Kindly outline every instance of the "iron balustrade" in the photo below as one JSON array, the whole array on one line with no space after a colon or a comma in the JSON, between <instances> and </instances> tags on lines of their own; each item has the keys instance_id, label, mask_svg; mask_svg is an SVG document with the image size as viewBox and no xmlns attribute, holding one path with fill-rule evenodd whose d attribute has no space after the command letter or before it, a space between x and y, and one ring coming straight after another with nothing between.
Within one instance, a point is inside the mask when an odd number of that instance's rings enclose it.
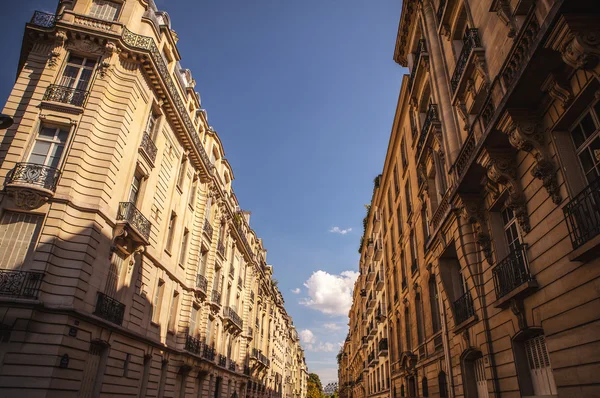
<instances>
[{"instance_id":1,"label":"iron balustrade","mask_svg":"<svg viewBox=\"0 0 600 398\"><path fill-rule=\"evenodd\" d=\"M241 219L243 217L239 211L238 213L239 217L234 218L234 224L242 242L250 257L253 258L253 253L250 245L247 240L246 236L242 228L241 227L242 222Z\"/></svg>"},{"instance_id":2,"label":"iron balustrade","mask_svg":"<svg viewBox=\"0 0 600 398\"><path fill-rule=\"evenodd\" d=\"M151 161L153 163L154 163L156 158L157 152L157 148L155 144L148 133L144 132L140 146L140 147L146 154Z\"/></svg>"},{"instance_id":3,"label":"iron balustrade","mask_svg":"<svg viewBox=\"0 0 600 398\"><path fill-rule=\"evenodd\" d=\"M243 328L243 321L242 319L233 308L229 307L225 307L223 311L224 318L229 320L234 324L241 329Z\"/></svg>"},{"instance_id":4,"label":"iron balustrade","mask_svg":"<svg viewBox=\"0 0 600 398\"><path fill-rule=\"evenodd\" d=\"M208 282L206 277L202 275L198 274L196 280L196 288L205 293L207 292L207 288Z\"/></svg>"},{"instance_id":5,"label":"iron balustrade","mask_svg":"<svg viewBox=\"0 0 600 398\"><path fill-rule=\"evenodd\" d=\"M563 209L569 232L573 248L577 249L600 234L600 178L596 178L582 191L571 200Z\"/></svg>"},{"instance_id":6,"label":"iron balustrade","mask_svg":"<svg viewBox=\"0 0 600 398\"><path fill-rule=\"evenodd\" d=\"M217 253L219 253L224 259L225 255L225 246L220 237L217 246Z\"/></svg>"},{"instance_id":7,"label":"iron balustrade","mask_svg":"<svg viewBox=\"0 0 600 398\"><path fill-rule=\"evenodd\" d=\"M414 54L414 59L409 79L409 91L412 90L416 73L422 53L426 52L427 51L425 39L420 39L418 43L416 51Z\"/></svg>"},{"instance_id":8,"label":"iron balustrade","mask_svg":"<svg viewBox=\"0 0 600 398\"><path fill-rule=\"evenodd\" d=\"M500 262L497 265L493 270L494 285L497 299L500 299L518 287L532 279L529 270L526 252L526 246L519 245L515 250L511 251L509 255Z\"/></svg>"},{"instance_id":9,"label":"iron balustrade","mask_svg":"<svg viewBox=\"0 0 600 398\"><path fill-rule=\"evenodd\" d=\"M440 0L439 5L437 11L437 13L438 27L440 23L441 24L443 16L445 9L446 4L446 0Z\"/></svg>"},{"instance_id":10,"label":"iron balustrade","mask_svg":"<svg viewBox=\"0 0 600 398\"><path fill-rule=\"evenodd\" d=\"M388 351L388 340L387 338L383 338L379 341L378 346L380 355L383 351Z\"/></svg>"},{"instance_id":11,"label":"iron balustrade","mask_svg":"<svg viewBox=\"0 0 600 398\"><path fill-rule=\"evenodd\" d=\"M178 90L172 79L167 65L160 51L152 38L152 37L140 35L132 32L124 26L122 37L123 42L130 48L136 50L148 51L161 77L164 79L167 90L172 98L173 104L182 120L186 130L190 135L195 148L197 150L204 165L210 175L214 175L215 166L213 165L204 148L200 137L195 128L193 123L188 114L187 108L184 102L181 98Z\"/></svg>"},{"instance_id":12,"label":"iron balustrade","mask_svg":"<svg viewBox=\"0 0 600 398\"><path fill-rule=\"evenodd\" d=\"M47 28L54 28L56 21L56 15L54 14L44 12L40 11L35 11L30 21L30 24L40 27Z\"/></svg>"},{"instance_id":13,"label":"iron balustrade","mask_svg":"<svg viewBox=\"0 0 600 398\"><path fill-rule=\"evenodd\" d=\"M218 365L225 368L226 366L227 359L224 355L220 354L218 354L218 362L217 360Z\"/></svg>"},{"instance_id":14,"label":"iron balustrade","mask_svg":"<svg viewBox=\"0 0 600 398\"><path fill-rule=\"evenodd\" d=\"M187 351L197 355L202 355L204 349L204 345L203 341L198 338L195 338L189 335L186 336L185 349Z\"/></svg>"},{"instance_id":15,"label":"iron balustrade","mask_svg":"<svg viewBox=\"0 0 600 398\"><path fill-rule=\"evenodd\" d=\"M103 293L98 292L96 307L94 313L96 315L102 318L118 325L121 325L123 321L125 310L125 305Z\"/></svg>"},{"instance_id":16,"label":"iron balustrade","mask_svg":"<svg viewBox=\"0 0 600 398\"><path fill-rule=\"evenodd\" d=\"M424 145L426 141L427 135L431 126L433 122L439 122L439 116L437 104L430 104L427 112L425 121L422 127L417 146L417 158L418 158Z\"/></svg>"},{"instance_id":17,"label":"iron balustrade","mask_svg":"<svg viewBox=\"0 0 600 398\"><path fill-rule=\"evenodd\" d=\"M216 304L220 306L221 304L221 293L217 290L212 290L212 292L211 299L212 303Z\"/></svg>"},{"instance_id":18,"label":"iron balustrade","mask_svg":"<svg viewBox=\"0 0 600 398\"><path fill-rule=\"evenodd\" d=\"M228 369L231 371L235 372L237 368L237 363L235 361L231 360L229 360L229 364Z\"/></svg>"},{"instance_id":19,"label":"iron balustrade","mask_svg":"<svg viewBox=\"0 0 600 398\"><path fill-rule=\"evenodd\" d=\"M203 229L210 241L211 239L212 241L213 232L213 228L208 219L205 221Z\"/></svg>"},{"instance_id":20,"label":"iron balustrade","mask_svg":"<svg viewBox=\"0 0 600 398\"><path fill-rule=\"evenodd\" d=\"M151 225L150 221L142 214L132 202L120 202L117 217L117 221L125 221L137 231L145 240L149 240L150 235Z\"/></svg>"},{"instance_id":21,"label":"iron balustrade","mask_svg":"<svg viewBox=\"0 0 600 398\"><path fill-rule=\"evenodd\" d=\"M43 97L43 100L46 101L58 102L75 106L79 107L83 107L88 95L88 91L70 87L53 84L47 88Z\"/></svg>"},{"instance_id":22,"label":"iron balustrade","mask_svg":"<svg viewBox=\"0 0 600 398\"><path fill-rule=\"evenodd\" d=\"M61 172L56 168L39 164L20 162L22 163L17 163L7 176L6 185L15 184L23 184L35 186L45 189L49 191L55 192Z\"/></svg>"},{"instance_id":23,"label":"iron balustrade","mask_svg":"<svg viewBox=\"0 0 600 398\"><path fill-rule=\"evenodd\" d=\"M214 361L215 359L216 353L214 347L212 347L206 344L203 345L202 357L210 361Z\"/></svg>"},{"instance_id":24,"label":"iron balustrade","mask_svg":"<svg viewBox=\"0 0 600 398\"><path fill-rule=\"evenodd\" d=\"M474 28L466 30L463 40L463 47L462 49L455 67L451 81L451 86L453 94L455 92L461 79L467 64L469 58L471 53L474 48L481 47L481 44L478 33L478 29Z\"/></svg>"},{"instance_id":25,"label":"iron balustrade","mask_svg":"<svg viewBox=\"0 0 600 398\"><path fill-rule=\"evenodd\" d=\"M0 270L0 296L6 296L20 298L37 299L38 297L42 281L44 277L44 273L40 272L15 270Z\"/></svg>"},{"instance_id":26,"label":"iron balustrade","mask_svg":"<svg viewBox=\"0 0 600 398\"><path fill-rule=\"evenodd\" d=\"M474 309L473 301L470 292L466 292L466 293L454 302L455 320L455 324L458 325L466 321L475 314Z\"/></svg>"}]
</instances>

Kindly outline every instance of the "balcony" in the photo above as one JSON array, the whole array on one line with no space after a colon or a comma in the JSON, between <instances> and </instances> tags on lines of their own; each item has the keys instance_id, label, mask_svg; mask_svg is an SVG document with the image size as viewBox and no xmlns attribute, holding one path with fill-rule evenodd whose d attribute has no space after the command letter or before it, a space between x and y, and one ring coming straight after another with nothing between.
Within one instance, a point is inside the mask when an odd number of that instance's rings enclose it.
<instances>
[{"instance_id":1,"label":"balcony","mask_svg":"<svg viewBox=\"0 0 600 398\"><path fill-rule=\"evenodd\" d=\"M205 276L198 274L196 279L196 283L195 288L196 292L202 293L203 295L207 295L207 290L208 282Z\"/></svg>"},{"instance_id":2,"label":"balcony","mask_svg":"<svg viewBox=\"0 0 600 398\"><path fill-rule=\"evenodd\" d=\"M416 156L417 162L420 157L423 148L427 146L428 141L431 134L429 134L432 128L441 129L441 122L440 122L437 104L430 104L427 112L425 120L422 126L417 146Z\"/></svg>"},{"instance_id":3,"label":"balcony","mask_svg":"<svg viewBox=\"0 0 600 398\"><path fill-rule=\"evenodd\" d=\"M503 307L508 306L510 300L518 296L522 297L537 287L537 283L534 278L530 275L526 250L527 246L523 245L515 249L494 268L493 273L494 283L497 300L496 307Z\"/></svg>"},{"instance_id":4,"label":"balcony","mask_svg":"<svg viewBox=\"0 0 600 398\"><path fill-rule=\"evenodd\" d=\"M481 109L487 93L486 85L488 81L485 70L485 59L484 50L481 46L478 29L469 29L465 34L463 38L463 46L455 67L450 84L454 96L453 105L464 103L468 113L474 115L478 114Z\"/></svg>"},{"instance_id":5,"label":"balcony","mask_svg":"<svg viewBox=\"0 0 600 398\"><path fill-rule=\"evenodd\" d=\"M600 254L600 178L598 178L591 183L581 192L573 198L563 209L574 251L568 258L573 261L587 261L596 257Z\"/></svg>"},{"instance_id":6,"label":"balcony","mask_svg":"<svg viewBox=\"0 0 600 398\"><path fill-rule=\"evenodd\" d=\"M212 290L211 297L211 305L215 307L220 307L221 305L221 293L217 290Z\"/></svg>"},{"instance_id":7,"label":"balcony","mask_svg":"<svg viewBox=\"0 0 600 398\"><path fill-rule=\"evenodd\" d=\"M231 372L236 372L237 368L237 363L234 361L230 359L229 361L228 370L233 371Z\"/></svg>"},{"instance_id":8,"label":"balcony","mask_svg":"<svg viewBox=\"0 0 600 398\"><path fill-rule=\"evenodd\" d=\"M414 276L416 272L417 272L419 267L418 266L418 260L415 258L414 258L411 263L411 276Z\"/></svg>"},{"instance_id":9,"label":"balcony","mask_svg":"<svg viewBox=\"0 0 600 398\"><path fill-rule=\"evenodd\" d=\"M151 228L151 224L147 218L140 212L132 202L120 202L117 217L117 224L121 224L121 228L126 228L129 233L128 236L135 241L145 246L149 244L149 240Z\"/></svg>"},{"instance_id":10,"label":"balcony","mask_svg":"<svg viewBox=\"0 0 600 398\"><path fill-rule=\"evenodd\" d=\"M118 325L121 325L123 321L125 309L125 305L114 299L104 294L105 293L98 292L96 307L94 313L94 315L98 316L108 321Z\"/></svg>"},{"instance_id":11,"label":"balcony","mask_svg":"<svg viewBox=\"0 0 600 398\"><path fill-rule=\"evenodd\" d=\"M148 161L151 166L153 166L156 159L157 152L157 148L155 144L152 140L150 136L147 132L144 132L141 143L140 144L139 151Z\"/></svg>"},{"instance_id":12,"label":"balcony","mask_svg":"<svg viewBox=\"0 0 600 398\"><path fill-rule=\"evenodd\" d=\"M367 272L367 282L371 282L373 281L375 277L375 273L372 267L369 267L368 271Z\"/></svg>"},{"instance_id":13,"label":"balcony","mask_svg":"<svg viewBox=\"0 0 600 398\"><path fill-rule=\"evenodd\" d=\"M371 237L367 242L367 256L371 257L373 256L374 248L374 241Z\"/></svg>"},{"instance_id":14,"label":"balcony","mask_svg":"<svg viewBox=\"0 0 600 398\"><path fill-rule=\"evenodd\" d=\"M210 225L210 220L206 219L203 228L203 232L204 234L210 242L212 240L213 232L213 228L211 224Z\"/></svg>"},{"instance_id":15,"label":"balcony","mask_svg":"<svg viewBox=\"0 0 600 398\"><path fill-rule=\"evenodd\" d=\"M42 281L44 277L44 273L27 271L11 270L0 270L0 296L30 299L37 299L38 297Z\"/></svg>"},{"instance_id":16,"label":"balcony","mask_svg":"<svg viewBox=\"0 0 600 398\"><path fill-rule=\"evenodd\" d=\"M47 88L45 93L43 97L43 101L54 102L70 105L77 107L83 107L86 101L88 94L88 90L81 90L74 88L52 84Z\"/></svg>"},{"instance_id":17,"label":"balcony","mask_svg":"<svg viewBox=\"0 0 600 398\"><path fill-rule=\"evenodd\" d=\"M223 260L225 257L225 246L221 239L220 237L217 246L217 254L219 254Z\"/></svg>"},{"instance_id":18,"label":"balcony","mask_svg":"<svg viewBox=\"0 0 600 398\"><path fill-rule=\"evenodd\" d=\"M377 238L375 241L374 255L374 259L379 262L382 258L383 254L383 243L381 238Z\"/></svg>"},{"instance_id":19,"label":"balcony","mask_svg":"<svg viewBox=\"0 0 600 398\"><path fill-rule=\"evenodd\" d=\"M383 274L383 270L380 270L377 274L375 280L375 287L377 291L381 291L384 285Z\"/></svg>"},{"instance_id":20,"label":"balcony","mask_svg":"<svg viewBox=\"0 0 600 398\"><path fill-rule=\"evenodd\" d=\"M191 353L198 355L202 355L204 347L204 343L199 339L188 335L186 336L185 349L185 350Z\"/></svg>"},{"instance_id":21,"label":"balcony","mask_svg":"<svg viewBox=\"0 0 600 398\"><path fill-rule=\"evenodd\" d=\"M253 348L251 356L251 358L254 358L257 362L265 367L269 367L270 365L270 360L260 351L255 348Z\"/></svg>"},{"instance_id":22,"label":"balcony","mask_svg":"<svg viewBox=\"0 0 600 398\"><path fill-rule=\"evenodd\" d=\"M379 356L387 356L388 354L388 339L386 338L384 338L380 340L378 345L379 351Z\"/></svg>"},{"instance_id":23,"label":"balcony","mask_svg":"<svg viewBox=\"0 0 600 398\"><path fill-rule=\"evenodd\" d=\"M416 50L413 54L413 61L410 75L409 80L409 84L408 88L409 92L412 92L413 88L418 85L418 83L421 79L424 74L419 71L424 70L428 57L426 41L423 39L419 39ZM424 66L423 68L419 68L421 62Z\"/></svg>"},{"instance_id":24,"label":"balcony","mask_svg":"<svg viewBox=\"0 0 600 398\"><path fill-rule=\"evenodd\" d=\"M6 178L5 187L8 193L14 197L17 207L32 210L41 206L54 196L61 173L58 169L43 165L31 163L17 163L13 169L8 174Z\"/></svg>"},{"instance_id":25,"label":"balcony","mask_svg":"<svg viewBox=\"0 0 600 398\"><path fill-rule=\"evenodd\" d=\"M462 324L471 318L475 316L473 301L470 292L467 292L457 300L453 303L455 315L455 325L458 326Z\"/></svg>"},{"instance_id":26,"label":"balcony","mask_svg":"<svg viewBox=\"0 0 600 398\"><path fill-rule=\"evenodd\" d=\"M238 315L234 309L230 307L225 307L223 311L223 315L225 322L230 324L230 325L235 327L237 329L238 333L242 331L243 327L243 322L242 318Z\"/></svg>"},{"instance_id":27,"label":"balcony","mask_svg":"<svg viewBox=\"0 0 600 398\"><path fill-rule=\"evenodd\" d=\"M218 366L225 368L226 368L227 363L227 359L224 355L220 354L218 354L217 358L217 362Z\"/></svg>"},{"instance_id":28,"label":"balcony","mask_svg":"<svg viewBox=\"0 0 600 398\"><path fill-rule=\"evenodd\" d=\"M202 356L203 358L212 362L213 361L215 360L216 353L214 347L211 347L206 344L203 345Z\"/></svg>"},{"instance_id":29,"label":"balcony","mask_svg":"<svg viewBox=\"0 0 600 398\"><path fill-rule=\"evenodd\" d=\"M29 23L35 26L49 29L54 28L56 22L56 18L55 14L48 13L39 11L35 11Z\"/></svg>"}]
</instances>

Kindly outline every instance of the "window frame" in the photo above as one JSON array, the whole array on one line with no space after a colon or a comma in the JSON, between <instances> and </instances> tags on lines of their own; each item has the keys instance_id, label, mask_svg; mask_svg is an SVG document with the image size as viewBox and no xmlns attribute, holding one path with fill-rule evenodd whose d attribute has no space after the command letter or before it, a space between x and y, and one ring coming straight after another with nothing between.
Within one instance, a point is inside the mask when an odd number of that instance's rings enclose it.
<instances>
[{"instance_id":1,"label":"window frame","mask_svg":"<svg viewBox=\"0 0 600 398\"><path fill-rule=\"evenodd\" d=\"M32 139L26 152L26 156L23 157L26 163L30 163L47 167L53 167L59 171L62 167L66 158L66 154L69 148L72 135L72 127L68 127L60 124L40 122L37 128L36 134L32 135ZM50 154L55 146L61 142L54 139L52 140L41 138L40 134L43 129L54 129L55 133L53 138L56 138L59 131L63 131L67 133L67 136L63 144L63 148L58 162L57 163L56 167L49 165L48 161L50 158ZM47 152L45 160L43 164L32 162L31 157L38 141L50 143L50 147Z\"/></svg>"},{"instance_id":2,"label":"window frame","mask_svg":"<svg viewBox=\"0 0 600 398\"><path fill-rule=\"evenodd\" d=\"M120 1L108 0L92 0L87 11L86 16L104 21L111 22L118 22L119 18L120 18L124 3ZM99 15L94 15L92 14L94 6L97 5L101 8L102 6L115 5L116 9L113 18L109 19ZM97 4L101 2L102 4ZM106 12L103 13L106 14Z\"/></svg>"}]
</instances>

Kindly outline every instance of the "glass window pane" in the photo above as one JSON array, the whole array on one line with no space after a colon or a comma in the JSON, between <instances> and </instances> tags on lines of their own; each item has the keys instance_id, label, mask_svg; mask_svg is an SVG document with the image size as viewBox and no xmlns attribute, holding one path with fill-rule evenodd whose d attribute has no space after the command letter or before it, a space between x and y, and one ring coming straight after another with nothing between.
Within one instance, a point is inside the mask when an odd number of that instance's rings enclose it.
<instances>
[{"instance_id":1,"label":"glass window pane","mask_svg":"<svg viewBox=\"0 0 600 398\"><path fill-rule=\"evenodd\" d=\"M29 163L38 164L44 164L45 162L46 156L44 155L34 154L32 153L29 158L28 161Z\"/></svg>"},{"instance_id":2,"label":"glass window pane","mask_svg":"<svg viewBox=\"0 0 600 398\"><path fill-rule=\"evenodd\" d=\"M581 126L583 130L585 135L588 137L596 130L596 126L590 113L587 113L585 117L583 118L581 122Z\"/></svg>"},{"instance_id":3,"label":"glass window pane","mask_svg":"<svg viewBox=\"0 0 600 398\"><path fill-rule=\"evenodd\" d=\"M95 60L91 59L86 59L85 65L86 67L93 68L94 67L96 63Z\"/></svg>"},{"instance_id":4,"label":"glass window pane","mask_svg":"<svg viewBox=\"0 0 600 398\"><path fill-rule=\"evenodd\" d=\"M82 90L87 90L89 81L91 77L92 73L92 70L88 69L84 69L81 74L79 81L77 85L77 89Z\"/></svg>"},{"instance_id":5,"label":"glass window pane","mask_svg":"<svg viewBox=\"0 0 600 398\"><path fill-rule=\"evenodd\" d=\"M579 155L580 162L584 173L586 174L593 168L594 162L593 162L591 154L588 148L585 148Z\"/></svg>"},{"instance_id":6,"label":"glass window pane","mask_svg":"<svg viewBox=\"0 0 600 398\"><path fill-rule=\"evenodd\" d=\"M585 136L582 131L580 125L577 125L573 130L571 133L571 136L573 140L574 144L577 149L583 144L585 140Z\"/></svg>"},{"instance_id":7,"label":"glass window pane","mask_svg":"<svg viewBox=\"0 0 600 398\"><path fill-rule=\"evenodd\" d=\"M37 155L42 156L44 159L48 153L50 149L51 143L44 141L37 140L35 143L31 153L32 156Z\"/></svg>"},{"instance_id":8,"label":"glass window pane","mask_svg":"<svg viewBox=\"0 0 600 398\"><path fill-rule=\"evenodd\" d=\"M66 142L69 134L68 130L64 130L60 129L58 133L58 138L59 142L64 143Z\"/></svg>"},{"instance_id":9,"label":"glass window pane","mask_svg":"<svg viewBox=\"0 0 600 398\"><path fill-rule=\"evenodd\" d=\"M61 157L64 147L63 145L53 145L53 150L52 148L50 159L49 157L48 163L47 165L51 167L58 168Z\"/></svg>"},{"instance_id":10,"label":"glass window pane","mask_svg":"<svg viewBox=\"0 0 600 398\"><path fill-rule=\"evenodd\" d=\"M54 128L43 127L40 131L39 134L39 136L44 138L51 139L51 141L54 137L56 133L56 129Z\"/></svg>"},{"instance_id":11,"label":"glass window pane","mask_svg":"<svg viewBox=\"0 0 600 398\"><path fill-rule=\"evenodd\" d=\"M79 72L79 68L75 66L69 65L68 64L64 71L61 81L60 85L68 87L72 88L75 83L77 76Z\"/></svg>"},{"instance_id":12,"label":"glass window pane","mask_svg":"<svg viewBox=\"0 0 600 398\"><path fill-rule=\"evenodd\" d=\"M84 64L83 63L83 57L71 54L69 57L68 63L80 65Z\"/></svg>"}]
</instances>

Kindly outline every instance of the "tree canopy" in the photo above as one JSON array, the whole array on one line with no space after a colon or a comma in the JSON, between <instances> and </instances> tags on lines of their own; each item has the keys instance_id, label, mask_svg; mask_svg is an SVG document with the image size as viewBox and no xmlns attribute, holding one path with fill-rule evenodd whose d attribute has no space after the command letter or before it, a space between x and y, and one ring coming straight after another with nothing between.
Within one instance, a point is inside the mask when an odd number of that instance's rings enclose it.
<instances>
[{"instance_id":1,"label":"tree canopy","mask_svg":"<svg viewBox=\"0 0 600 398\"><path fill-rule=\"evenodd\" d=\"M318 375L314 373L310 373L308 378L307 385L307 398L321 398L323 394L322 393L322 384Z\"/></svg>"}]
</instances>

